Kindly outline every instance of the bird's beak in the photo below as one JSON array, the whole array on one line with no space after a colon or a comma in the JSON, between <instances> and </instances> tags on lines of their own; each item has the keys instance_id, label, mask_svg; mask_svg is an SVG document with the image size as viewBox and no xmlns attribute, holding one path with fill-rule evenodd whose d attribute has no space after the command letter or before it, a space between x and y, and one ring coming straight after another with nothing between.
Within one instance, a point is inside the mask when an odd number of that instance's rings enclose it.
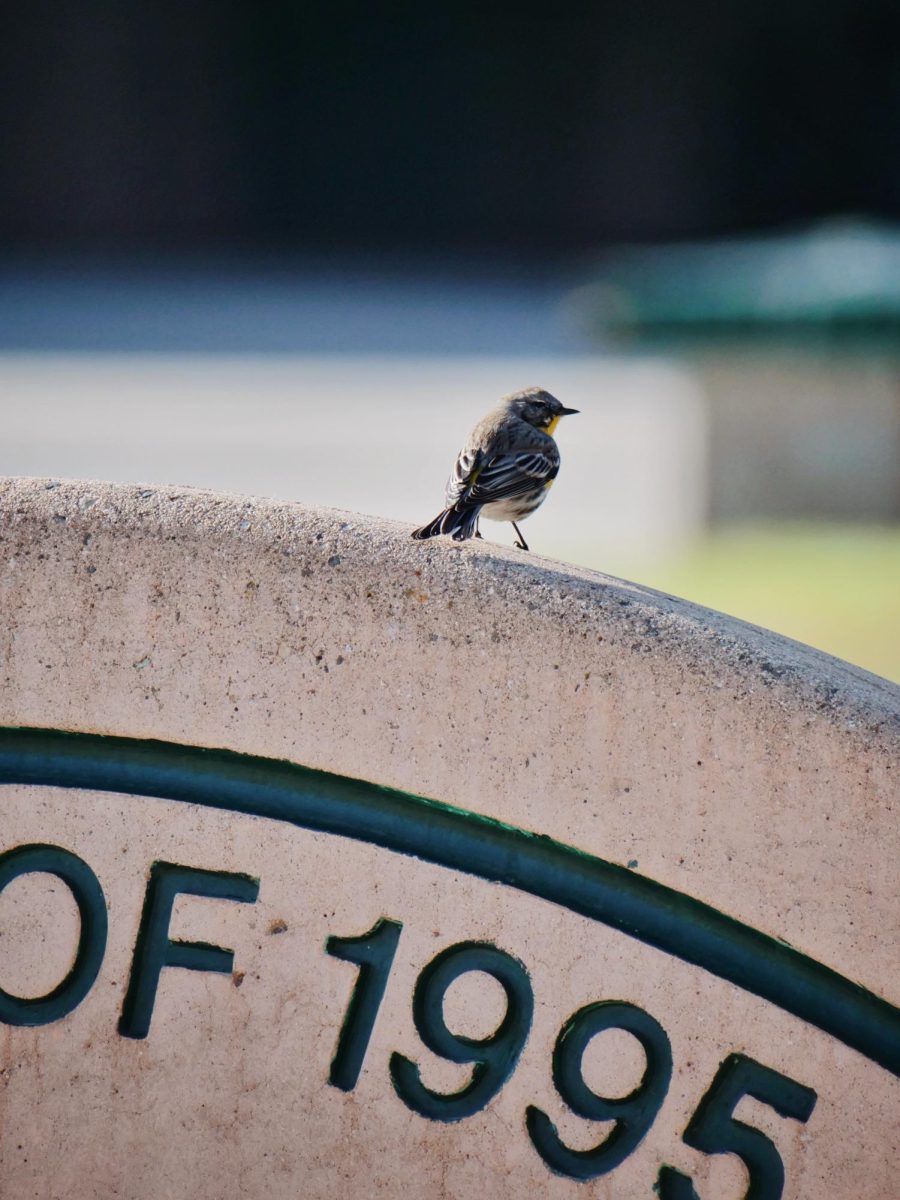
<instances>
[{"instance_id":1,"label":"bird's beak","mask_svg":"<svg viewBox=\"0 0 900 1200\"><path fill-rule=\"evenodd\" d=\"M577 415L580 411L573 408L567 408L563 407L558 411L561 416L573 415Z\"/></svg>"}]
</instances>

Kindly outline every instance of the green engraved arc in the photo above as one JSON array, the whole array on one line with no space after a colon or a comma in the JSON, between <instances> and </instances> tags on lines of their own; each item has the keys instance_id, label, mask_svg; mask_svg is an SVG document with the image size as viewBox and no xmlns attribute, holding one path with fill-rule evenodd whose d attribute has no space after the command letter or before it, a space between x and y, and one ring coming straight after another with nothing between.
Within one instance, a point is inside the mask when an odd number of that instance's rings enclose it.
<instances>
[{"instance_id":1,"label":"green engraved arc","mask_svg":"<svg viewBox=\"0 0 900 1200\"><path fill-rule=\"evenodd\" d=\"M627 869L547 838L449 805L282 761L166 743L38 729L0 729L0 783L34 784L116 792L183 801L288 822L301 827L349 837L514 888L568 908L706 970L802 1018L900 1077L900 1009L791 947L692 898Z\"/></svg>"}]
</instances>

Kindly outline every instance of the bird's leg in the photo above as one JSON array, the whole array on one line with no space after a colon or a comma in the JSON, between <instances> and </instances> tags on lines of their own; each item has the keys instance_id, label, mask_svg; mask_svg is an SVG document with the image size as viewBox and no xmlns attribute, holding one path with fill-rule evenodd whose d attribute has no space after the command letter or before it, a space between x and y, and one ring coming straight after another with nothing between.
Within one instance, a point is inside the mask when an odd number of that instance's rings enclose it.
<instances>
[{"instance_id":1,"label":"bird's leg","mask_svg":"<svg viewBox=\"0 0 900 1200\"><path fill-rule=\"evenodd\" d=\"M479 527L479 523L480 517L476 519L474 537L477 539L482 539Z\"/></svg>"},{"instance_id":2,"label":"bird's leg","mask_svg":"<svg viewBox=\"0 0 900 1200\"><path fill-rule=\"evenodd\" d=\"M529 548L524 538L515 522L511 522L512 525L517 535L519 540L514 543L515 547L529 552Z\"/></svg>"}]
</instances>

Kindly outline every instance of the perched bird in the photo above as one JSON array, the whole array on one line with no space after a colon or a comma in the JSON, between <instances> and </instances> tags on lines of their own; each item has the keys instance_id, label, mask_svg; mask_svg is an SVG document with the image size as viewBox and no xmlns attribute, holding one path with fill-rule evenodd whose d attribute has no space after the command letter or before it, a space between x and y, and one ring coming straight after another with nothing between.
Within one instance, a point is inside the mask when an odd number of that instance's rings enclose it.
<instances>
[{"instance_id":1,"label":"perched bird","mask_svg":"<svg viewBox=\"0 0 900 1200\"><path fill-rule=\"evenodd\" d=\"M516 546L524 550L528 548L517 524L541 505L559 469L560 457L553 435L561 418L579 411L564 406L545 390L535 387L507 396L474 427L458 457L446 487L445 509L430 523L414 531L413 539L425 539L447 533L458 541L481 536L477 526L481 515L493 520L511 522L518 538Z\"/></svg>"}]
</instances>

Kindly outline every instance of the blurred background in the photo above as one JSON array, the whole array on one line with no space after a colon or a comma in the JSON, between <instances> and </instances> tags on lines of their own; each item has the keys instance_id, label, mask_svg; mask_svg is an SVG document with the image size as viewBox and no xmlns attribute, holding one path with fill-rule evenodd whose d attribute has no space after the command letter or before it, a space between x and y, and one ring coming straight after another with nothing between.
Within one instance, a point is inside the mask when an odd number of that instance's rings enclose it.
<instances>
[{"instance_id":1,"label":"blurred background","mask_svg":"<svg viewBox=\"0 0 900 1200\"><path fill-rule=\"evenodd\" d=\"M463 4L169 3L37 0L5 8L0 64L0 474L89 477L219 488L377 513L419 525L439 511L445 477L467 430L502 393L539 383L582 412L558 431L564 466L551 499L524 530L534 550L669 590L770 627L900 681L900 7L895 0L726 0L675 6L668 0L564 6L557 12ZM509 544L509 527L487 525L485 533Z\"/></svg>"}]
</instances>

